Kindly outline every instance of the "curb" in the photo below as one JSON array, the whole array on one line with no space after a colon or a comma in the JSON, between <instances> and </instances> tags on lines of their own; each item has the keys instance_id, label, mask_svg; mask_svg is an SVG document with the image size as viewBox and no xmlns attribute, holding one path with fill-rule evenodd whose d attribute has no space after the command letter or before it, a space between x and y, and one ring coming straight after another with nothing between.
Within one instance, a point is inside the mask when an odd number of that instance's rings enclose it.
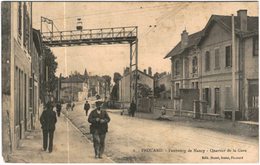
<instances>
[{"instance_id":1,"label":"curb","mask_svg":"<svg viewBox=\"0 0 260 165\"><path fill-rule=\"evenodd\" d=\"M88 138L77 126L73 123L71 119L70 119L65 115L62 113L61 114L65 117L63 118L67 118L66 119L70 124L71 125L79 132L82 134L87 141L88 142L92 144L94 143L89 139ZM110 158L111 157L107 157L104 153L105 158L111 161L110 163L117 163Z\"/></svg>"}]
</instances>

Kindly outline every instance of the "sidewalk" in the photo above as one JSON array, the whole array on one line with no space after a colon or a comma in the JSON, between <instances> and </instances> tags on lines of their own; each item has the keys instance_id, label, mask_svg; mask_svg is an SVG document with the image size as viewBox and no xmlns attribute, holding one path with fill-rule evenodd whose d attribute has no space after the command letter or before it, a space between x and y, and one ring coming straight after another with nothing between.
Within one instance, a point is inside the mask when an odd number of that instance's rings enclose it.
<instances>
[{"instance_id":1,"label":"sidewalk","mask_svg":"<svg viewBox=\"0 0 260 165\"><path fill-rule=\"evenodd\" d=\"M54 141L53 152L49 153L41 151L42 145L42 134L39 123L37 123L36 129L28 133L26 137L20 141L20 147L10 155L9 159L9 163L113 163L113 161L106 157L103 157L103 159L95 159L94 157L93 144L80 132L62 115L58 119L54 136Z\"/></svg>"},{"instance_id":2,"label":"sidewalk","mask_svg":"<svg viewBox=\"0 0 260 165\"><path fill-rule=\"evenodd\" d=\"M157 120L160 122L173 122L180 125L185 126L199 128L207 129L226 133L230 134L243 136L252 137L254 138L259 136L259 125L253 122L250 122L236 121L234 126L232 122L233 121L228 120L218 121L205 120L195 119L189 117L177 116L166 115L165 119L158 120L159 116L160 118L160 113L159 111L156 113L151 113L137 112L135 113L135 117L140 118L151 120ZM112 109L108 111L119 115L120 115L122 111L123 110L114 109L116 110ZM124 115L128 115L126 111L125 110Z\"/></svg>"}]
</instances>

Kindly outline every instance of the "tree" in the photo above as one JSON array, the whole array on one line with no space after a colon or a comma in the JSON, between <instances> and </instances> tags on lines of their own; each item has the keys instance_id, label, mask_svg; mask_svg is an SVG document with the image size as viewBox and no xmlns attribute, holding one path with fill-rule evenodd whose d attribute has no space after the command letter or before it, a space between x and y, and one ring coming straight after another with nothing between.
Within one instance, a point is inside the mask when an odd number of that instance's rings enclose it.
<instances>
[{"instance_id":1,"label":"tree","mask_svg":"<svg viewBox=\"0 0 260 165\"><path fill-rule=\"evenodd\" d=\"M138 89L140 93L139 92L140 95L139 96L143 97L147 97L151 95L152 91L152 90L148 85L144 84L138 84Z\"/></svg>"},{"instance_id":2,"label":"tree","mask_svg":"<svg viewBox=\"0 0 260 165\"><path fill-rule=\"evenodd\" d=\"M165 91L166 90L165 85L166 84L161 84L161 85L154 88L154 95L156 98L160 98L161 96L161 92Z\"/></svg>"},{"instance_id":3,"label":"tree","mask_svg":"<svg viewBox=\"0 0 260 165\"><path fill-rule=\"evenodd\" d=\"M48 80L45 85L45 90L46 88L48 92L52 92L56 89L57 85L58 79L55 75L58 64L56 61L56 58L53 53L50 49L49 47L45 46L42 48L44 49L45 65L45 69L47 70L44 70L49 72L44 74L46 75L45 76L49 75L48 76ZM45 80L47 80L46 78Z\"/></svg>"}]
</instances>

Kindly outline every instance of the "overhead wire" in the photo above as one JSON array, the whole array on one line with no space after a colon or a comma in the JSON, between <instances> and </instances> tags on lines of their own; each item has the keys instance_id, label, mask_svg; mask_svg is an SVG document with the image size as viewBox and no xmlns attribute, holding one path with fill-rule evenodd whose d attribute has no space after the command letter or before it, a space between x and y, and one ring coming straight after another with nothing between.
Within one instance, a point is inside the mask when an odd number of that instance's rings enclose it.
<instances>
[{"instance_id":1,"label":"overhead wire","mask_svg":"<svg viewBox=\"0 0 260 165\"><path fill-rule=\"evenodd\" d=\"M103 18L106 17L116 16L120 16L119 13L122 14L127 14L131 13L136 14L144 12L151 12L155 10L156 8L158 11L158 7L159 9L172 8L173 6L173 4L169 4L171 5L161 5L149 7L142 7L133 9L121 10L114 12L116 11L110 12L105 12L90 14L78 16L69 17L57 18L51 19L56 21L60 20L63 21L67 19L75 18L80 17L91 16L93 20L94 19L93 17L100 15L107 14L103 16ZM55 23L54 25L57 31L59 31L59 30L56 25ZM144 11L148 9L149 9L151 10L148 11ZM141 10L139 11L133 11L135 10ZM127 11L129 12L126 12Z\"/></svg>"},{"instance_id":2,"label":"overhead wire","mask_svg":"<svg viewBox=\"0 0 260 165\"><path fill-rule=\"evenodd\" d=\"M60 20L62 21L74 18L83 17L92 17L92 18L96 16L99 17L101 16L99 15L105 15L102 17L107 17L120 14L126 14L133 13L146 12L143 10L148 10L149 8L151 12L152 11L155 9L162 8L160 9L170 8L174 6L175 5L171 4L169 5L161 5L149 7L142 7L138 8L130 9L115 11L103 12L90 14L82 15L67 17L54 18L51 20L56 20L56 21ZM135 10L140 10L138 11L133 11Z\"/></svg>"},{"instance_id":3,"label":"overhead wire","mask_svg":"<svg viewBox=\"0 0 260 165\"><path fill-rule=\"evenodd\" d=\"M115 11L102 12L98 13L89 14L74 16L69 17L55 18L51 20L56 20L63 19L61 20L68 19L69 19L81 17L81 18L84 17L93 16L104 15L104 14L106 15L112 13L110 14L126 13L126 11L142 10L145 10L155 8L155 9L158 8L164 8L170 6L168 7L173 7L172 3L171 5L162 5L147 7L142 7L131 9L127 9Z\"/></svg>"}]
</instances>

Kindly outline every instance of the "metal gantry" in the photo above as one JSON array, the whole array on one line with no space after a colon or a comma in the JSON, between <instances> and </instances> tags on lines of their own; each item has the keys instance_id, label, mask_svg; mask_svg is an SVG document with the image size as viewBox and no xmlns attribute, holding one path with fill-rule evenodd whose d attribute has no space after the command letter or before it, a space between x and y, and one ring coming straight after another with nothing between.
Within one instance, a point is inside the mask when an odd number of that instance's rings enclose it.
<instances>
[{"instance_id":1,"label":"metal gantry","mask_svg":"<svg viewBox=\"0 0 260 165\"><path fill-rule=\"evenodd\" d=\"M123 44L130 44L130 103L134 99L137 106L138 96L137 89L138 75L137 77L138 71L138 26L120 27L109 28L91 29L85 29L65 31L53 31L53 26L55 26L52 20L41 16L41 32L43 43L44 44L50 47L65 47L76 46L99 45ZM47 32L43 32L43 25L52 26ZM132 96L131 89L134 89L134 95ZM134 75L133 73L134 70Z\"/></svg>"}]
</instances>

